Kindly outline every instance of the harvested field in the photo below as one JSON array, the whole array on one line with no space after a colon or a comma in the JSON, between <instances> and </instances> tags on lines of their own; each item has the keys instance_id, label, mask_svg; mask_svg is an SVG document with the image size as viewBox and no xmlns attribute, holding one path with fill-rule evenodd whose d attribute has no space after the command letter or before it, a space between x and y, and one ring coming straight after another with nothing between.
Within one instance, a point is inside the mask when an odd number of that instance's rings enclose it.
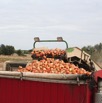
<instances>
[{"instance_id":1,"label":"harvested field","mask_svg":"<svg viewBox=\"0 0 102 103\"><path fill-rule=\"evenodd\" d=\"M3 67L3 65L5 61L31 61L32 59L30 55L24 56L16 56L18 55L14 56L16 55L8 56L0 55L0 71Z\"/></svg>"}]
</instances>

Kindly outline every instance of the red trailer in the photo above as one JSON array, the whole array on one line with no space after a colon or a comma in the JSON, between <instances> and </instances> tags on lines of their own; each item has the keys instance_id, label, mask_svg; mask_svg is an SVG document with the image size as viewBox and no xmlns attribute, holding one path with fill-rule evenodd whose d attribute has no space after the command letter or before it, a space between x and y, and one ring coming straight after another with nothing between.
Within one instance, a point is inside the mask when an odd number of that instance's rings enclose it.
<instances>
[{"instance_id":1,"label":"red trailer","mask_svg":"<svg viewBox=\"0 0 102 103\"><path fill-rule=\"evenodd\" d=\"M0 99L1 103L100 103L102 102L95 102L95 94L99 96L97 97L99 101L102 101L102 93L100 91L101 91L102 87L102 83L101 83L99 88L95 87L96 85L94 80L95 80L99 81L96 78L98 78L98 73L95 78L95 79L91 78L87 77L89 78L84 77L81 75L76 75L70 74L72 75L52 74L42 74L36 73L38 74L30 73L24 73L14 72L4 71L0 71ZM100 71L101 75L102 77L102 71ZM97 89L100 90L98 92ZM101 99L101 100L99 100L99 98ZM99 97L100 96L101 96L101 98Z\"/></svg>"},{"instance_id":2,"label":"red trailer","mask_svg":"<svg viewBox=\"0 0 102 103\"><path fill-rule=\"evenodd\" d=\"M101 103L102 101L102 70L98 71L97 70L92 72L92 74L88 76L79 74L64 74L38 73L20 72L14 71L10 71L7 69L8 71L0 71L0 99L1 103ZM69 62L71 59L71 62L76 63L75 60L76 62L76 58L75 55L73 60L73 58L68 58ZM82 53L84 52L81 52L81 59L83 58ZM9 63L8 63L7 65L9 64L9 68L12 63ZM12 70L13 67L9 69L11 70ZM84 66L84 62L82 62L83 64ZM80 61L79 59L78 64ZM5 68L7 68L6 65ZM88 65L88 68L90 69ZM65 40L64 42L66 43ZM39 40L38 38L37 40ZM60 41L60 38L59 39Z\"/></svg>"}]
</instances>

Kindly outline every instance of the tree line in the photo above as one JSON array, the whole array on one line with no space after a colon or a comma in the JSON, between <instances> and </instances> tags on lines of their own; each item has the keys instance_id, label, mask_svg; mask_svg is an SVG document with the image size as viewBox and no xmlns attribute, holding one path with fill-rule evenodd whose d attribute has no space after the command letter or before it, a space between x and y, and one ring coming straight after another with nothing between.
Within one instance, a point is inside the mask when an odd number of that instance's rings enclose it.
<instances>
[{"instance_id":1,"label":"tree line","mask_svg":"<svg viewBox=\"0 0 102 103\"><path fill-rule=\"evenodd\" d=\"M24 56L25 54L29 54L31 52L28 50L24 50L18 49L20 50L15 50L14 46L1 44L0 47L0 55L13 55L15 53L19 55L20 56Z\"/></svg>"},{"instance_id":2,"label":"tree line","mask_svg":"<svg viewBox=\"0 0 102 103\"><path fill-rule=\"evenodd\" d=\"M102 62L102 43L98 43L100 44L97 44L93 46L89 45L90 46L85 46L81 49L83 50L87 52L87 53L91 55L91 58L95 61Z\"/></svg>"},{"instance_id":3,"label":"tree line","mask_svg":"<svg viewBox=\"0 0 102 103\"><path fill-rule=\"evenodd\" d=\"M102 43L98 43L100 44L97 44L93 46L89 45L87 46L85 46L81 49L85 51L89 54L90 54L92 59L96 61L102 61ZM14 46L1 44L0 47L0 55L11 55L15 53L19 55L20 56L25 56L23 55L31 53L32 49L30 50L24 50L18 49L20 50L15 50Z\"/></svg>"}]
</instances>

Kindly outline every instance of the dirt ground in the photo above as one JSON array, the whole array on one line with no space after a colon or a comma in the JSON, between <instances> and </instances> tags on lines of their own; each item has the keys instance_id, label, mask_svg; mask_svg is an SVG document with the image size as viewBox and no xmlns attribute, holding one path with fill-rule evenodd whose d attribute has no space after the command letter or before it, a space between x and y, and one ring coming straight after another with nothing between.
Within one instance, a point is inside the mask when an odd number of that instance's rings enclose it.
<instances>
[{"instance_id":1,"label":"dirt ground","mask_svg":"<svg viewBox=\"0 0 102 103\"><path fill-rule=\"evenodd\" d=\"M0 55L0 70L2 70L3 66L5 61L31 61L32 59L30 55L24 56L19 56L15 55L9 56Z\"/></svg>"}]
</instances>

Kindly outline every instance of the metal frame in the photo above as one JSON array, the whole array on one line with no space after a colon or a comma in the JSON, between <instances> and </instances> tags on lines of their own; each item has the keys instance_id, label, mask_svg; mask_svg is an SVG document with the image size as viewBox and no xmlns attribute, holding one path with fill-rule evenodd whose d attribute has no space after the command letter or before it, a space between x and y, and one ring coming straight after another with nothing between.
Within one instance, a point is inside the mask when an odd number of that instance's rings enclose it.
<instances>
[{"instance_id":1,"label":"metal frame","mask_svg":"<svg viewBox=\"0 0 102 103\"><path fill-rule=\"evenodd\" d=\"M66 45L66 49L68 49L68 43L64 40L63 40L61 36L59 41L57 36L57 40L41 40L37 37L35 37L34 39L35 41L33 45L33 48L35 48L35 44L38 42L64 42ZM35 39L37 38L39 40L36 41Z\"/></svg>"}]
</instances>

